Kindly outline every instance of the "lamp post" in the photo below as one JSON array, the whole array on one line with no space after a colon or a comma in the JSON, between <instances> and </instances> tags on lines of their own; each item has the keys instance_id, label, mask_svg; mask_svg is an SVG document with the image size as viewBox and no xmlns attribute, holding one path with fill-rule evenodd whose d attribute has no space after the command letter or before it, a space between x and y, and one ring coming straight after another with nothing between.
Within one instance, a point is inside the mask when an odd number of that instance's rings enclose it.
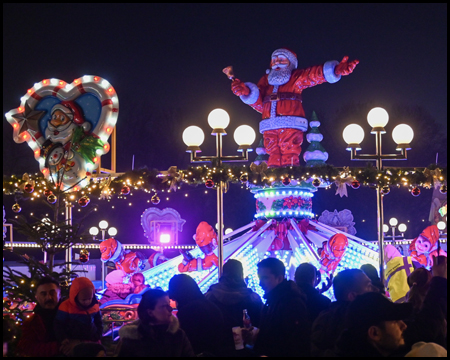
<instances>
[{"instance_id":1,"label":"lamp post","mask_svg":"<svg viewBox=\"0 0 450 360\"><path fill-rule=\"evenodd\" d=\"M371 133L375 135L375 140L376 150L375 154L358 154L357 151L361 150L360 144L364 138L364 129L359 125L355 124L351 124L346 127L343 132L343 137L348 145L347 148L351 153L351 160L372 161L376 161L376 169L382 171L382 160L407 160L407 150L410 150L410 144L414 136L412 128L408 125L404 124L400 124L395 127L392 133L393 140L397 145L397 150L401 153L393 154L382 154L382 148L381 135L386 133L384 128L387 124L389 120L389 115L383 108L377 107L369 111L367 118L368 122L372 127ZM384 239L383 226L384 222L383 205L383 195L381 187L378 182L376 187L377 197L377 224L379 252L380 279L384 279Z\"/></svg>"},{"instance_id":2,"label":"lamp post","mask_svg":"<svg viewBox=\"0 0 450 360\"><path fill-rule=\"evenodd\" d=\"M105 220L103 220L99 222L99 227L102 234L102 241L106 240L104 239L107 231L109 236L113 237L118 234L117 233L117 229L115 227L111 227L108 229L109 223ZM105 266L104 262L100 259L102 268L101 269L101 277L102 289L106 288L105 287ZM99 229L96 227L91 227L89 231L90 235L92 235L95 242L96 238L96 237L99 233Z\"/></svg>"},{"instance_id":3,"label":"lamp post","mask_svg":"<svg viewBox=\"0 0 450 360\"><path fill-rule=\"evenodd\" d=\"M402 223L403 224L398 224L398 220L394 217L389 220L389 224L391 227L392 235L388 235L384 237L386 238L390 237L393 241L397 238L404 238L404 234L407 228L406 224ZM385 224L383 226L383 233L387 233L389 230L389 226ZM396 235L396 230L397 228L401 235Z\"/></svg>"},{"instance_id":4,"label":"lamp post","mask_svg":"<svg viewBox=\"0 0 450 360\"><path fill-rule=\"evenodd\" d=\"M190 126L183 131L183 140L187 147L186 151L191 153L190 158L191 163L198 162L210 162L213 167L221 167L223 162L237 162L248 161L248 152L252 150L250 146L254 141L256 136L254 131L249 125L241 125L235 131L234 138L239 147L237 152L243 152L242 156L224 156L222 153L222 136L227 134L225 129L229 124L230 118L227 112L222 109L214 109L208 116L208 122L212 129L212 135L216 136L216 156L197 156L197 152L201 152L200 146L204 140L204 134L201 128L194 126ZM218 234L218 273L219 279L222 274L223 262L223 201L224 181L219 181L217 188L217 212Z\"/></svg>"}]
</instances>

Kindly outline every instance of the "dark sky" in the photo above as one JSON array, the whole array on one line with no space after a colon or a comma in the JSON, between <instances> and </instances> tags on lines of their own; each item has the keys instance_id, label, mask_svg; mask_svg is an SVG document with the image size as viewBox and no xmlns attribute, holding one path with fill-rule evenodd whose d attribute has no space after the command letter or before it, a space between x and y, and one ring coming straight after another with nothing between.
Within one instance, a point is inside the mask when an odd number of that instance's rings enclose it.
<instances>
[{"instance_id":1,"label":"dark sky","mask_svg":"<svg viewBox=\"0 0 450 360\"><path fill-rule=\"evenodd\" d=\"M370 152L374 146L365 117L370 106L383 106L391 115L419 107L426 117L439 125L438 130L446 134L447 120L447 4L167 4L3 4L3 113L20 105L20 98L34 83L46 78L58 78L70 82L85 74L102 76L116 88L120 103L118 127L118 172L131 170L131 159L135 154L135 166L166 169L172 164L184 169L189 163L181 137L182 131L189 125L199 125L207 133L202 152L210 155L214 150L214 138L208 134L207 114L219 106L229 112L231 121L224 143L224 154L234 154L236 147L232 135L236 127L245 123L257 130L261 116L230 93L230 82L222 72L224 66L233 65L237 77L244 81L257 82L269 66L270 55L277 48L288 47L297 53L299 68L320 64L330 60L341 60L344 55L360 61L353 74L334 84L325 84L304 91L303 100L307 118L315 110L321 118L323 133L327 135L322 144L333 149L329 161L336 166L351 165L341 134L347 122L357 122L366 129L366 150ZM38 170L38 166L28 146L13 143L11 126L3 120L3 172L7 174ZM366 200L363 190L340 203L332 190L327 190L330 200L314 211L350 208L354 213L361 212L356 205ZM236 228L251 220L254 209L246 210L246 216L235 216L239 209L225 210L225 216L237 218L236 223L227 225ZM415 166L428 166L436 154L428 147L429 155L422 150L411 159ZM355 108L362 104L363 112L344 123L336 121L346 108ZM431 195L419 197L414 207L428 208ZM360 223L359 232L375 239L375 228L366 231ZM202 219L202 214L190 219L193 229ZM203 187L190 193L189 203L195 202L195 191L204 193ZM390 143L392 127L388 124L385 143ZM210 190L210 201L214 214L215 198ZM375 195L371 192L367 196L375 207ZM144 207L136 210L136 218L143 211ZM136 229L136 236L142 237L141 229ZM364 216L374 218L375 211ZM162 201L159 208L170 206ZM415 142L420 141L420 134L416 134ZM252 205L251 194L245 194ZM320 190L315 199L322 196Z\"/></svg>"}]
</instances>

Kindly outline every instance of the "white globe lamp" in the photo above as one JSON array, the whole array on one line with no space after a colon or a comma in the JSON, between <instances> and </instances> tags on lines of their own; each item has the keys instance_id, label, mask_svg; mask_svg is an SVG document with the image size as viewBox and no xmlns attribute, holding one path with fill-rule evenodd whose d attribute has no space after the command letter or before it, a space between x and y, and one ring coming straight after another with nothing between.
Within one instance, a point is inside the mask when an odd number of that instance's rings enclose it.
<instances>
[{"instance_id":1,"label":"white globe lamp","mask_svg":"<svg viewBox=\"0 0 450 360\"><path fill-rule=\"evenodd\" d=\"M343 132L343 137L344 141L348 144L347 150L351 151L352 149L361 150L361 149L360 145L364 138L364 131L362 127L360 125L356 124L350 124L348 125L347 125Z\"/></svg>"},{"instance_id":2,"label":"white globe lamp","mask_svg":"<svg viewBox=\"0 0 450 360\"><path fill-rule=\"evenodd\" d=\"M230 119L229 115L225 110L221 109L213 109L208 116L208 123L213 130L213 134L220 133L225 134L227 133L223 130L230 124Z\"/></svg>"},{"instance_id":3,"label":"white globe lamp","mask_svg":"<svg viewBox=\"0 0 450 360\"><path fill-rule=\"evenodd\" d=\"M392 136L394 141L397 145L397 150L399 150L403 149L407 150L411 149L410 144L414 138L414 134L413 130L409 125L405 124L398 124L394 129L392 133Z\"/></svg>"},{"instance_id":4,"label":"white globe lamp","mask_svg":"<svg viewBox=\"0 0 450 360\"><path fill-rule=\"evenodd\" d=\"M234 138L239 147L238 151L242 151L246 149L250 151L253 150L249 147L252 145L256 138L256 136L255 132L253 128L247 125L242 125L237 128L236 129L234 133Z\"/></svg>"},{"instance_id":5,"label":"white globe lamp","mask_svg":"<svg viewBox=\"0 0 450 360\"><path fill-rule=\"evenodd\" d=\"M379 131L383 134L387 132L385 130L384 128L387 124L389 120L389 116L386 110L380 107L375 107L368 112L367 118L369 125L373 127L371 133L375 133Z\"/></svg>"},{"instance_id":6,"label":"white globe lamp","mask_svg":"<svg viewBox=\"0 0 450 360\"><path fill-rule=\"evenodd\" d=\"M389 220L389 224L393 227L397 226L398 222L398 220L394 217Z\"/></svg>"},{"instance_id":7,"label":"white globe lamp","mask_svg":"<svg viewBox=\"0 0 450 360\"><path fill-rule=\"evenodd\" d=\"M189 126L184 130L182 135L183 141L187 146L188 147L186 151L189 152L200 152L200 146L203 142L205 137L203 131L200 127L196 126Z\"/></svg>"}]
</instances>

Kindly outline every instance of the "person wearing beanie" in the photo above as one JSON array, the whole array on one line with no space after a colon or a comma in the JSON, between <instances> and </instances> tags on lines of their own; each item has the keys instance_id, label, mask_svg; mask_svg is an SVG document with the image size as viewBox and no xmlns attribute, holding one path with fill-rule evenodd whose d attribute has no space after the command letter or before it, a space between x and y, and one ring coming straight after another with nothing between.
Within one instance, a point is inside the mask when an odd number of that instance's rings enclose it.
<instances>
[{"instance_id":1,"label":"person wearing beanie","mask_svg":"<svg viewBox=\"0 0 450 360\"><path fill-rule=\"evenodd\" d=\"M308 124L302 104L302 93L304 89L318 85L325 82L334 83L340 80L341 76L351 74L359 60L348 61L348 56L344 56L341 62L329 61L324 64L297 70L298 62L297 56L291 49L281 48L274 51L271 57L270 68L257 84L249 82L242 82L238 79L234 79L231 86L233 93L241 98L243 102L262 114L262 119L259 129L264 138L264 146L269 157L268 162L268 167L293 166L298 166L303 134L308 128Z\"/></svg>"},{"instance_id":2,"label":"person wearing beanie","mask_svg":"<svg viewBox=\"0 0 450 360\"><path fill-rule=\"evenodd\" d=\"M131 283L124 284L124 280L126 276L125 272L121 270L112 270L105 278L107 288L103 294L99 302L102 307L106 303L113 300L123 300L129 295L133 292L133 287Z\"/></svg>"},{"instance_id":3,"label":"person wearing beanie","mask_svg":"<svg viewBox=\"0 0 450 360\"><path fill-rule=\"evenodd\" d=\"M77 277L72 283L69 292L69 299L65 300L59 307L55 320L55 334L58 341L62 344L61 349L66 356L72 356L73 348L83 342L99 342L102 335L102 321L99 306L95 294L95 288L92 282L86 277Z\"/></svg>"}]
</instances>

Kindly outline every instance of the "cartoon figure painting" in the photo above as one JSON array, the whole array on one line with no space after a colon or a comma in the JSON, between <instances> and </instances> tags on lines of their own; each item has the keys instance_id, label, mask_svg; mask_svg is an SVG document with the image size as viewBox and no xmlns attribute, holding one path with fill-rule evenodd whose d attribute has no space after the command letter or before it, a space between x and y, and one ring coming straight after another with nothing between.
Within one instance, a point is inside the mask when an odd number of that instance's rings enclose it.
<instances>
[{"instance_id":1,"label":"cartoon figure painting","mask_svg":"<svg viewBox=\"0 0 450 360\"><path fill-rule=\"evenodd\" d=\"M322 266L320 270L321 273L333 274L345 253L345 251L348 246L348 240L346 236L341 233L337 233L331 237L328 241L324 241L322 249L317 249L320 257L320 262Z\"/></svg>"},{"instance_id":2,"label":"cartoon figure painting","mask_svg":"<svg viewBox=\"0 0 450 360\"><path fill-rule=\"evenodd\" d=\"M39 163L41 172L58 187L65 191L69 191L88 177L92 171L98 167L100 156L107 153L110 149L108 139L114 129L118 115L118 98L113 88L108 81L97 76L86 75L70 84L58 79L45 79L38 83L28 90L26 95L21 98L21 105L6 114L6 118L13 128L13 138L15 142L21 143L26 141L34 153L35 158Z\"/></svg>"},{"instance_id":3,"label":"cartoon figure painting","mask_svg":"<svg viewBox=\"0 0 450 360\"><path fill-rule=\"evenodd\" d=\"M438 256L438 253L443 256L447 256L447 254L444 250L440 249L438 250L439 230L436 225L431 225L424 229L420 235L411 242L409 249L410 255L413 261L419 263L423 266L429 268L433 265L433 260L432 256Z\"/></svg>"},{"instance_id":4,"label":"cartoon figure painting","mask_svg":"<svg viewBox=\"0 0 450 360\"><path fill-rule=\"evenodd\" d=\"M214 251L217 247L217 235L211 226L203 220L198 226L196 230L195 241L205 255L204 260L200 257L194 259L188 251L180 251L184 257L183 262L179 264L178 269L181 272L201 271L202 270L208 269L214 266L218 266L218 257L214 253Z\"/></svg>"}]
</instances>

